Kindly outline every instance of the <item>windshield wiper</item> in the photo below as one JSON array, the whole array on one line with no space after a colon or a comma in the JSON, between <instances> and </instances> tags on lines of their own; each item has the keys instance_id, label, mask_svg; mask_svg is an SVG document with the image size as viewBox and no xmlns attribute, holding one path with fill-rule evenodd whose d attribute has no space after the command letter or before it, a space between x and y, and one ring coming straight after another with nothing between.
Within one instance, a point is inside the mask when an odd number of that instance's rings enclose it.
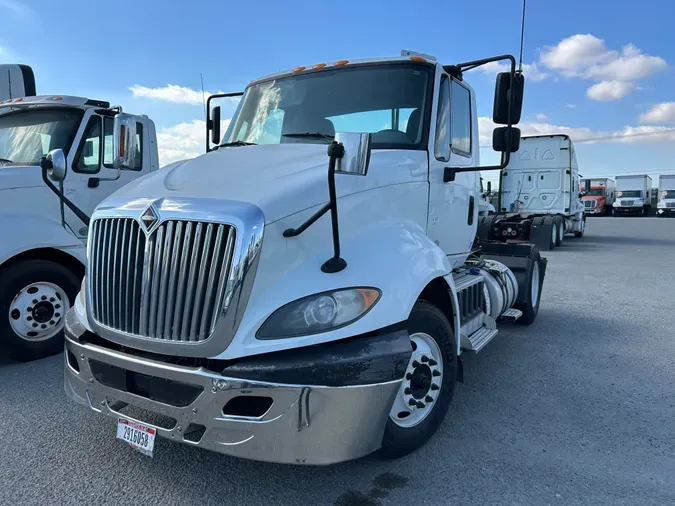
<instances>
[{"instance_id":1,"label":"windshield wiper","mask_svg":"<svg viewBox=\"0 0 675 506\"><path fill-rule=\"evenodd\" d=\"M221 144L217 147L226 147L241 146L245 146L258 145L255 143L238 140L237 141L229 142Z\"/></svg>"},{"instance_id":2,"label":"windshield wiper","mask_svg":"<svg viewBox=\"0 0 675 506\"><path fill-rule=\"evenodd\" d=\"M288 133L282 134L282 137L299 138L315 138L326 139L330 140L334 139L334 135L331 135L318 132L306 132L302 133Z\"/></svg>"},{"instance_id":3,"label":"windshield wiper","mask_svg":"<svg viewBox=\"0 0 675 506\"><path fill-rule=\"evenodd\" d=\"M0 158L0 163L7 163L12 164L13 162L11 160L4 158Z\"/></svg>"}]
</instances>

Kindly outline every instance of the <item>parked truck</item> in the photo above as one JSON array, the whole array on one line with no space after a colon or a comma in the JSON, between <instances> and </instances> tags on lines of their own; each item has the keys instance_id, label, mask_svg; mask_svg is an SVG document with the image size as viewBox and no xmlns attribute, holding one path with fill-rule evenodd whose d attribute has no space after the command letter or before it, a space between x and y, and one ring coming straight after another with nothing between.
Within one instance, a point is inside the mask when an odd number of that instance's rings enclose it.
<instances>
[{"instance_id":1,"label":"parked truck","mask_svg":"<svg viewBox=\"0 0 675 506\"><path fill-rule=\"evenodd\" d=\"M63 330L65 314L74 302L85 271L85 243L87 235L87 224L56 197L43 183L40 164L41 158L52 150L58 150L61 162L70 169L68 176L59 183L63 193L85 213L91 213L97 204L120 187L159 167L154 123L145 116L133 116L137 126L139 156L133 169L121 172L113 167L113 116L121 109L111 108L108 102L64 95L30 96L25 93L34 93L34 83L30 83L30 73L23 69L30 89L20 91L14 74L11 96L0 103L0 227L2 234L0 249L0 353L18 360L31 360L59 352L63 349ZM6 75L0 68L0 77Z\"/></svg>"},{"instance_id":2,"label":"parked truck","mask_svg":"<svg viewBox=\"0 0 675 506\"><path fill-rule=\"evenodd\" d=\"M478 233L480 238L486 240L517 241L530 241L541 249L548 250L563 243L565 234L572 233L577 237L583 237L585 229L584 208L580 198L579 173L574 146L568 135L524 136L520 143L520 149L512 156L508 165L501 171L498 210L496 215L480 218Z\"/></svg>"},{"instance_id":3,"label":"parked truck","mask_svg":"<svg viewBox=\"0 0 675 506\"><path fill-rule=\"evenodd\" d=\"M630 215L639 216L648 216L651 208L652 179L647 175L632 175L630 176L616 176L616 188L617 196L613 206L613 215L618 216Z\"/></svg>"},{"instance_id":4,"label":"parked truck","mask_svg":"<svg viewBox=\"0 0 675 506\"><path fill-rule=\"evenodd\" d=\"M99 205L90 219L87 277L66 322L65 387L68 398L118 420L117 436L143 452L152 453L156 436L244 458L295 464L327 464L357 458L377 450L394 458L420 448L438 428L448 412L456 382L462 379L462 355L480 350L498 335L497 321L533 323L538 312L547 262L534 245L476 241L480 192L479 170L501 170L517 147L524 80L510 55L445 66L429 56L403 51L401 57L319 63L251 81L222 139L220 135L219 108L207 106L210 151L195 159L172 164L123 188ZM511 70L497 75L493 121L499 125L492 146L503 153L500 165L480 167L475 93L463 77L467 69L505 59ZM116 164L125 169L133 166L134 122L118 113L114 131ZM58 182L65 172L54 151L44 160L43 170Z\"/></svg>"},{"instance_id":5,"label":"parked truck","mask_svg":"<svg viewBox=\"0 0 675 506\"><path fill-rule=\"evenodd\" d=\"M614 180L607 178L600 178L596 179L590 179L590 188L585 190L586 181L582 179L580 182L580 188L584 189L583 195L581 200L584 206L585 215L611 215L612 211L612 206L615 200L616 186Z\"/></svg>"},{"instance_id":6,"label":"parked truck","mask_svg":"<svg viewBox=\"0 0 675 506\"><path fill-rule=\"evenodd\" d=\"M658 197L657 212L657 216L670 216L675 215L675 174L671 175L660 175L659 178Z\"/></svg>"},{"instance_id":7,"label":"parked truck","mask_svg":"<svg viewBox=\"0 0 675 506\"><path fill-rule=\"evenodd\" d=\"M494 214L496 210L494 206L490 200L492 196L492 190L490 181L487 182L487 189L484 185L483 179L481 176L480 181L480 195L479 204L479 216L486 216Z\"/></svg>"}]
</instances>

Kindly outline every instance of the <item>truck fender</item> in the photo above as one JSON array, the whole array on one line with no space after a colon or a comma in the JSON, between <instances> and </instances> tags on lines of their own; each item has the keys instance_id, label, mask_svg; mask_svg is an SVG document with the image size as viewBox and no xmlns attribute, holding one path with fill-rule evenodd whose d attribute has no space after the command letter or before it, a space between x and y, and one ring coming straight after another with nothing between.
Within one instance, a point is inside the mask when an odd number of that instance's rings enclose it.
<instances>
[{"instance_id":1,"label":"truck fender","mask_svg":"<svg viewBox=\"0 0 675 506\"><path fill-rule=\"evenodd\" d=\"M283 220L267 226L261 252L262 256L244 317L231 344L218 358L226 359L325 343L377 331L406 320L423 290L432 280L451 274L451 264L441 249L428 237L417 223L410 221L378 221L365 224L341 235L341 255L347 262L347 268L335 274L323 275L319 268L333 253L330 226L313 226L301 235L292 239L281 239L283 231L300 220L295 217L290 220ZM381 298L368 313L354 323L329 332L291 338L262 340L255 337L257 330L273 312L288 303L306 296L334 289L349 287L375 287L382 291ZM282 249L275 243L280 240L286 241ZM453 290L454 284L450 278L448 285Z\"/></svg>"},{"instance_id":2,"label":"truck fender","mask_svg":"<svg viewBox=\"0 0 675 506\"><path fill-rule=\"evenodd\" d=\"M0 266L20 254L31 250L43 248L53 248L61 250L76 259L84 266L86 255L86 250L83 243L73 234L61 225L61 223L52 219L35 215L13 214L3 214L0 218L0 230L4 231L0 247Z\"/></svg>"}]
</instances>

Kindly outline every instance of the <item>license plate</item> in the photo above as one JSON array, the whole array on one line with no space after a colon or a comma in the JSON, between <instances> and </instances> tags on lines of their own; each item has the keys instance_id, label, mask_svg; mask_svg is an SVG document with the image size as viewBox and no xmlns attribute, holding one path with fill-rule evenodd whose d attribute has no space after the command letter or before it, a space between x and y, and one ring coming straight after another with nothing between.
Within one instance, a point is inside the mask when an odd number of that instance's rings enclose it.
<instances>
[{"instance_id":1,"label":"license plate","mask_svg":"<svg viewBox=\"0 0 675 506\"><path fill-rule=\"evenodd\" d=\"M137 450L146 455L152 457L156 432L155 428L133 422L127 419L119 418L118 420L117 433L116 437L124 441Z\"/></svg>"}]
</instances>

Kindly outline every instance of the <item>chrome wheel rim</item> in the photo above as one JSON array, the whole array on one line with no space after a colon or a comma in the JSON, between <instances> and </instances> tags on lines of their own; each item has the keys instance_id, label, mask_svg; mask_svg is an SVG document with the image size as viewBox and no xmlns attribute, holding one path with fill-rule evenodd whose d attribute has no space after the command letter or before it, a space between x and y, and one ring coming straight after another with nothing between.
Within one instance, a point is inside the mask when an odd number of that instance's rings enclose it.
<instances>
[{"instance_id":1,"label":"chrome wheel rim","mask_svg":"<svg viewBox=\"0 0 675 506\"><path fill-rule=\"evenodd\" d=\"M552 243L554 244L556 243L557 235L557 227L556 223L553 223L552 226L552 237L551 235Z\"/></svg>"},{"instance_id":2,"label":"chrome wheel rim","mask_svg":"<svg viewBox=\"0 0 675 506\"><path fill-rule=\"evenodd\" d=\"M558 229L558 234L559 242L561 243L563 242L564 234L564 226L565 225L561 224Z\"/></svg>"},{"instance_id":3,"label":"chrome wheel rim","mask_svg":"<svg viewBox=\"0 0 675 506\"><path fill-rule=\"evenodd\" d=\"M539 271L539 263L540 262L536 261L533 266L532 273L531 297L532 307L534 308L536 307L539 295L540 278Z\"/></svg>"},{"instance_id":4,"label":"chrome wheel rim","mask_svg":"<svg viewBox=\"0 0 675 506\"><path fill-rule=\"evenodd\" d=\"M51 338L63 329L65 315L70 308L68 298L64 290L55 284L47 282L37 282L25 286L14 298L9 308L8 316L11 328L21 338L30 341L41 341Z\"/></svg>"},{"instance_id":5,"label":"chrome wheel rim","mask_svg":"<svg viewBox=\"0 0 675 506\"><path fill-rule=\"evenodd\" d=\"M443 361L440 348L434 339L428 334L420 332L411 335L410 337L414 350L411 356L405 375L390 412L390 418L400 427L409 428L413 427L425 420L431 411L441 392L443 375Z\"/></svg>"}]
</instances>

